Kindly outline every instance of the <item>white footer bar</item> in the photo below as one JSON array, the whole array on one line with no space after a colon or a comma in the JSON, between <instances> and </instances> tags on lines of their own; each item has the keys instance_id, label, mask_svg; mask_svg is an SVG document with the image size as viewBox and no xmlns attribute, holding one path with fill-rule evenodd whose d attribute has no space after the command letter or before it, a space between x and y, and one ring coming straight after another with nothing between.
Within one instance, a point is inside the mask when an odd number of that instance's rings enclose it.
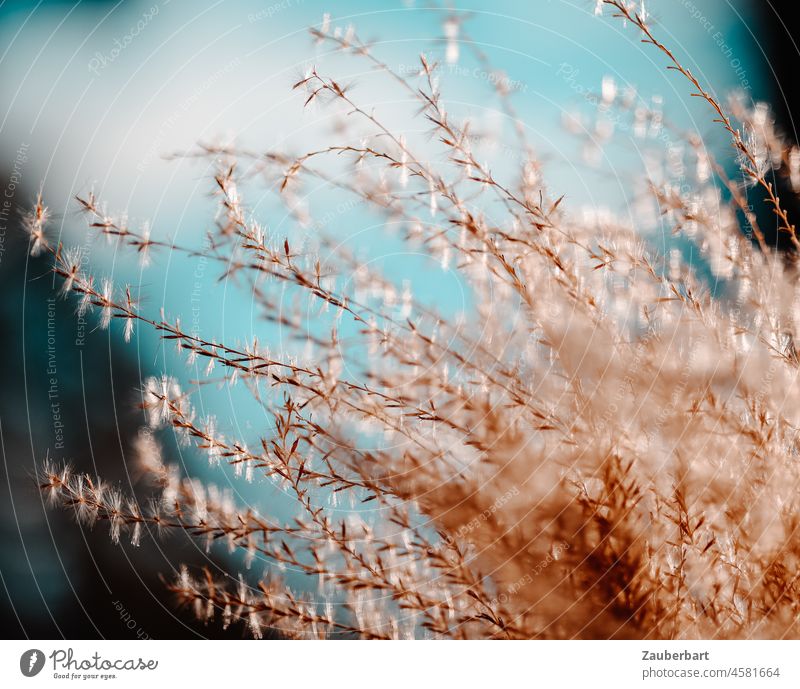
<instances>
[{"instance_id":1,"label":"white footer bar","mask_svg":"<svg viewBox=\"0 0 800 689\"><path fill-rule=\"evenodd\" d=\"M208 687L274 687L278 689L359 689L363 687L426 689L437 687L540 687L544 686L629 687L639 686L670 687L800 687L800 641L682 642L539 641L521 642L499 641L466 642L444 641L363 642L355 641L146 641L7 641L0 645L0 687L101 684L117 687L169 686Z\"/></svg>"}]
</instances>

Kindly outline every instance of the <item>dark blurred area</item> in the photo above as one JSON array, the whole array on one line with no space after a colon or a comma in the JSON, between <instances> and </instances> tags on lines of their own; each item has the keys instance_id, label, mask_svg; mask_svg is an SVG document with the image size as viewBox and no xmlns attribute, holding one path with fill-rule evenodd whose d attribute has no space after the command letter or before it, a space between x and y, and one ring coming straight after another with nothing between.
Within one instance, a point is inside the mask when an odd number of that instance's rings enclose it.
<instances>
[{"instance_id":1,"label":"dark blurred area","mask_svg":"<svg viewBox=\"0 0 800 689\"><path fill-rule=\"evenodd\" d=\"M173 561L209 564L189 542L144 538L141 547L111 545L107 525L98 522L93 529L77 526L71 512L46 506L38 489L35 473L47 456L56 463L70 462L78 470L96 474L129 490L123 457L129 456L132 436L140 424L132 392L141 384L134 350L124 347L105 331L93 331L93 321L82 330L74 312L74 300L59 298L46 257L30 258L20 218L35 192L10 171L4 172L4 188L11 191L0 228L0 291L0 332L2 336L0 415L0 447L3 496L0 503L0 627L4 638L180 638L224 635L220 627L199 628L192 616L171 606L161 577L173 577Z\"/></svg>"},{"instance_id":2,"label":"dark blurred area","mask_svg":"<svg viewBox=\"0 0 800 689\"><path fill-rule=\"evenodd\" d=\"M789 144L800 143L800 95L796 88L797 70L800 65L800 49L797 44L800 37L800 20L795 3L774 3L766 1L758 3L762 13L761 22L765 29L765 35L759 38L758 43L765 52L763 59L769 79L770 95L769 101L779 130L784 133ZM778 223L770 205L763 203L764 190L754 189L750 195L750 202L757 211L757 216L768 242L788 251L792 250L792 242L786 234L778 232ZM775 172L772 179L778 195L790 218L800 217L800 195L791 185L788 168L785 163L783 168Z\"/></svg>"},{"instance_id":3,"label":"dark blurred area","mask_svg":"<svg viewBox=\"0 0 800 689\"><path fill-rule=\"evenodd\" d=\"M763 2L764 23L770 33L762 43L766 50L768 62L773 72L774 95L772 102L778 121L791 140L797 142L799 129L798 116L800 112L800 94L796 88L797 70L800 48L798 48L800 17L796 11L796 6L791 3L778 4Z\"/></svg>"}]
</instances>

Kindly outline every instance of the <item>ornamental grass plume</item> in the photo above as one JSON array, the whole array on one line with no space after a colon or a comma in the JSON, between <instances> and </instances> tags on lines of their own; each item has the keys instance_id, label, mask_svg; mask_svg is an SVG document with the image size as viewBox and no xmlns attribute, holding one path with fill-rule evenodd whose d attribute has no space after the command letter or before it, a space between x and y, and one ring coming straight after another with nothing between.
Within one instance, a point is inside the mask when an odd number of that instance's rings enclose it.
<instances>
[{"instance_id":1,"label":"ornamental grass plume","mask_svg":"<svg viewBox=\"0 0 800 689\"><path fill-rule=\"evenodd\" d=\"M719 101L659 39L638 1L598 0L598 8L625 22L707 106L730 140L741 179L729 174L732 161L717 161L697 134L677 132L685 148L681 164L697 171L692 187L677 185L670 160L651 161L646 187L630 182L627 216L575 210L543 182L543 169L519 124L514 130L522 160L516 180L503 179L477 158L471 127L448 114L439 91L436 63L421 55L417 74L398 74L352 31L331 32L329 19L311 36L374 68L414 101L440 155L437 159L385 123L380 112L362 105L352 88L315 67L293 85L308 106L319 101L350 115L330 145L298 155L205 145L190 153L214 162L219 213L203 254L223 278L248 288L266 320L299 343L298 355L276 355L260 343L211 340L140 308L134 291L85 274L78 256L45 238L46 210L40 200L29 221L33 253L46 251L81 309L95 309L103 327L121 319L126 339L143 328L171 341L191 360L207 362L206 378L246 387L269 410L273 426L257 438L236 438L192 404L202 380L188 387L166 374L145 381L140 395L147 422L134 447L140 470L153 487L147 503L72 469L45 465L40 488L84 523L108 522L114 541L177 531L273 563L263 581L232 570L225 576L182 568L167 588L202 619L244 624L253 636L395 638L775 638L799 635L800 500L797 432L800 406L794 334L800 324L796 230L774 188L774 175L786 175L797 188L800 154L777 133L765 106ZM298 203L303 183L322 183L380 213L410 247L419 247L452 266L474 303L464 318L445 317L344 249ZM293 520L281 521L196 478L182 475L158 441L166 428L236 474L280 486L297 507ZM158 240L131 227L89 192L78 200L90 227L144 257L163 249L195 256L199 248ZM312 223L314 246L270 234L247 203L248 186L266 177L299 222ZM609 82L603 84L600 119L615 109L633 132L675 127ZM764 195L790 248L779 252L768 243L746 196L754 186ZM642 231L655 223L670 228L702 256L702 271L676 250L658 253ZM464 24L449 19L447 59L472 48ZM507 79L492 80L506 112L513 114ZM289 312L277 302L281 289L300 298ZM344 516L330 504L349 499L361 507ZM348 174L332 174L325 163L333 158Z\"/></svg>"}]
</instances>

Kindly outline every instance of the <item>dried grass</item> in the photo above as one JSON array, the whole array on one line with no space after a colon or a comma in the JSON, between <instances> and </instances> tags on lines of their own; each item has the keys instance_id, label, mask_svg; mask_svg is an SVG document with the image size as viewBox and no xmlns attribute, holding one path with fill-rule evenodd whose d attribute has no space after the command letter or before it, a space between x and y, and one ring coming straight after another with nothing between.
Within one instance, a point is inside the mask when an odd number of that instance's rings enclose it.
<instances>
[{"instance_id":1,"label":"dried grass","mask_svg":"<svg viewBox=\"0 0 800 689\"><path fill-rule=\"evenodd\" d=\"M508 638L740 638L797 636L799 607L798 360L793 342L800 315L795 254L770 248L746 203L747 186L760 186L794 249L800 242L770 179L777 173L796 178L800 155L777 134L762 106L722 105L656 36L635 2L598 2L632 25L690 85L730 136L744 181L730 180L694 133L684 138L695 163L708 171L689 192L653 178L647 192L674 231L693 243L729 292L712 296L705 280L677 254L658 255L630 223L599 214L581 217L544 188L522 126L515 129L523 162L517 182L500 181L473 153L469 128L448 116L437 89L436 66L421 58L418 79L397 74L354 35L314 30L313 37L363 59L407 91L448 157L445 163L431 164L336 80L313 70L295 84L307 103L328 100L368 128L368 134L296 156L204 146L195 154L219 162L215 181L221 214L203 255L255 294L265 314L313 352L304 359L274 356L257 342L240 345L205 339L174 322L141 313L130 293L84 273L78 256L45 239L46 210L40 200L28 221L33 253L49 251L66 290L79 296L79 310L96 309L102 326L121 318L127 340L138 325L154 330L216 376L270 398L274 430L254 443L225 437L213 421L199 420L188 391L167 376L146 381L142 395L151 430L143 431L135 451L156 492L147 506L88 476L47 465L41 488L85 523L109 522L112 538L178 530L274 562L273 573L255 588L234 573L223 580L184 569L168 588L203 619L242 620L256 638L269 626L289 636ZM476 302L467 321L443 318L341 249L320 231L318 256L270 238L245 204L243 179L257 172L274 180L291 210L303 181L325 181L407 229L404 239L452 263ZM165 427L237 473L275 480L297 505L296 519L284 524L235 505L229 496L164 464L155 429ZM108 213L91 193L79 200L91 227L144 256L163 249L197 255L197 249L157 241ZM368 503L371 518L333 518L330 496ZM303 294L316 309L278 310L275 286ZM313 594L293 594L278 575L285 570L307 574ZM347 178L329 176L323 162L333 157L351 167ZM342 275L356 275L355 288L343 293ZM368 440L376 430L386 437L382 447ZM501 79L498 96L513 114Z\"/></svg>"}]
</instances>

